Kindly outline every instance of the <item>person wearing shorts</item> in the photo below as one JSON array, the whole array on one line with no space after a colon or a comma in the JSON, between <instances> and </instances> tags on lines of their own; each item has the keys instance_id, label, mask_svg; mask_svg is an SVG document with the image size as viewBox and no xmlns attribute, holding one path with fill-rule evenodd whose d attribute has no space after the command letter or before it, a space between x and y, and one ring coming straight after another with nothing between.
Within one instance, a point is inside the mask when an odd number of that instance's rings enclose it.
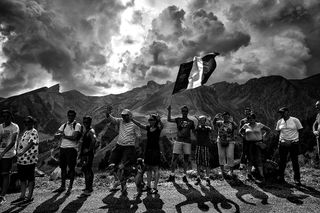
<instances>
[{"instance_id":1,"label":"person wearing shorts","mask_svg":"<svg viewBox=\"0 0 320 213\"><path fill-rule=\"evenodd\" d=\"M189 110L187 106L182 106L181 111L182 117L174 118L176 119L171 118L171 106L168 106L168 114L167 121L169 122L176 123L177 127L177 140L174 142L173 147L173 153L171 169L171 173L168 180L166 181L171 181L172 183L175 179L175 170L177 165L177 161L180 154L184 154L184 162L183 167L184 171L184 175L182 179L184 182L188 182L186 174L187 169L189 161L189 157L191 153L191 132L194 131L195 127L194 122L188 118L188 114Z\"/></svg>"},{"instance_id":2,"label":"person wearing shorts","mask_svg":"<svg viewBox=\"0 0 320 213\"><path fill-rule=\"evenodd\" d=\"M317 109L317 114L315 122L313 124L313 133L316 137L317 146L318 162L320 162L320 101L317 101L315 105L316 111Z\"/></svg>"},{"instance_id":3,"label":"person wearing shorts","mask_svg":"<svg viewBox=\"0 0 320 213\"><path fill-rule=\"evenodd\" d=\"M3 110L1 114L3 119L4 123L0 124L0 173L2 181L0 199L0 206L6 202L5 196L9 187L10 181L9 174L10 176L13 160L13 158L16 154L16 146L18 138L19 133L19 129L18 125L12 122L13 118L11 112L8 110Z\"/></svg>"},{"instance_id":4,"label":"person wearing shorts","mask_svg":"<svg viewBox=\"0 0 320 213\"><path fill-rule=\"evenodd\" d=\"M248 146L249 148L248 142L247 142L245 137L242 137L242 152L240 160L240 165L239 169L241 170L245 168L243 167L247 164L249 156L249 151ZM240 130L244 124L248 123L248 116L251 114L252 110L248 107L246 107L244 111L245 117L246 118L241 119L239 125Z\"/></svg>"},{"instance_id":5,"label":"person wearing shorts","mask_svg":"<svg viewBox=\"0 0 320 213\"><path fill-rule=\"evenodd\" d=\"M127 194L126 182L131 172L131 168L136 165L137 160L136 149L135 147L137 139L140 139L141 135L140 130L132 121L132 114L130 110L124 109L121 113L121 118L116 118L111 115L112 107L108 106L106 110L106 118L107 122L111 122L119 127L119 133L117 143L115 147L112 151L109 160L109 167L114 171L115 179L119 180L121 184L121 191L123 195Z\"/></svg>"},{"instance_id":6,"label":"person wearing shorts","mask_svg":"<svg viewBox=\"0 0 320 213\"><path fill-rule=\"evenodd\" d=\"M24 122L26 129L21 139L18 144L18 153L17 155L18 159L17 163L18 173L21 185L21 193L19 198L11 202L11 204L15 204L24 205L31 203L33 200L33 194L35 183L35 169L38 159L38 150L39 140L38 131L34 127L36 120L31 116L27 116ZM27 186L29 191L28 196L26 194Z\"/></svg>"}]
</instances>

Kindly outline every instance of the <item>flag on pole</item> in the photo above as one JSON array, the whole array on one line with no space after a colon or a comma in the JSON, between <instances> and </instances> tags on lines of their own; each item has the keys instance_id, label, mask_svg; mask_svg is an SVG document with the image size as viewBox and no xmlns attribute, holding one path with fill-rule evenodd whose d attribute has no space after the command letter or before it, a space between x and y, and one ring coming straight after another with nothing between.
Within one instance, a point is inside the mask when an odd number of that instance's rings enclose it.
<instances>
[{"instance_id":1,"label":"flag on pole","mask_svg":"<svg viewBox=\"0 0 320 213\"><path fill-rule=\"evenodd\" d=\"M172 94L182 91L186 89L192 89L200 86L206 83L213 72L215 70L216 66L215 56L219 55L219 53L210 53L201 58L196 56L194 57L193 61L181 64L179 70L175 84Z\"/></svg>"}]
</instances>

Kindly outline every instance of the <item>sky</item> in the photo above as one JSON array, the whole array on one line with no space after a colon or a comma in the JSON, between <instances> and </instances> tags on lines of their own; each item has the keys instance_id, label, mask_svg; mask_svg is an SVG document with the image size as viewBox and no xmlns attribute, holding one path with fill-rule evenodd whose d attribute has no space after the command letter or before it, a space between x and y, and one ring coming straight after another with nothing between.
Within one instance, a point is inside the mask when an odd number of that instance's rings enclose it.
<instances>
[{"instance_id":1,"label":"sky","mask_svg":"<svg viewBox=\"0 0 320 213\"><path fill-rule=\"evenodd\" d=\"M0 0L0 97L8 97L34 89L59 83L62 91L74 89L88 95L102 95L122 93L136 87L144 85L151 80L160 83L175 81L180 64L191 60L195 56L201 56L213 52L220 52L220 56L216 57L217 67L207 84L222 81L243 83L252 78L273 75L279 75L292 79L301 79L318 73L320 65L320 0L314 0L155 0L4 0Z\"/></svg>"}]
</instances>

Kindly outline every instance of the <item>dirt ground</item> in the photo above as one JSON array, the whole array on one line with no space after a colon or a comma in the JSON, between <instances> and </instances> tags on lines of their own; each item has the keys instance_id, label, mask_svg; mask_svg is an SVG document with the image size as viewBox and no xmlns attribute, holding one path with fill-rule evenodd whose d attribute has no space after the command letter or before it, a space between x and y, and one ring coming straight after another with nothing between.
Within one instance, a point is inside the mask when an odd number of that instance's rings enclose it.
<instances>
[{"instance_id":1,"label":"dirt ground","mask_svg":"<svg viewBox=\"0 0 320 213\"><path fill-rule=\"evenodd\" d=\"M145 192L139 197L135 198L136 189L133 183L128 183L128 196L121 196L120 191L114 192L109 192L111 178L102 173L96 174L94 185L94 191L91 196L84 198L79 198L84 184L83 178L77 178L74 189L70 195L53 193L52 191L59 187L59 181L49 181L49 177L38 178L34 195L34 202L25 207L10 205L10 202L18 197L18 193L11 194L7 195L7 202L2 206L0 206L0 212L10 213L11 212L246 212L288 212L292 213L297 212L320 212L320 170L308 169L303 168L302 171L302 180L304 185L300 187L294 186L290 178L291 174L286 178L289 184L285 185L267 183L264 187L253 182L246 181L244 174L237 170L237 178L230 180L225 180L216 176L211 182L211 186L207 186L204 181L199 185L194 185L194 178L190 178L188 184L182 183L180 173L175 183L169 183L165 182L168 172L162 172L162 178L160 182L158 195L150 195Z\"/></svg>"}]
</instances>

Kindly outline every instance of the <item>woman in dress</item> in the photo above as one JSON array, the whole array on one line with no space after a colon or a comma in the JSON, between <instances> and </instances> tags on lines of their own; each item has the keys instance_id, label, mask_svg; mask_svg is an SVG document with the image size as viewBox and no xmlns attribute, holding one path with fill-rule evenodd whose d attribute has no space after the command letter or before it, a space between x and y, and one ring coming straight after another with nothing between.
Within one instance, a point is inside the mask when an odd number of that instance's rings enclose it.
<instances>
[{"instance_id":1,"label":"woman in dress","mask_svg":"<svg viewBox=\"0 0 320 213\"><path fill-rule=\"evenodd\" d=\"M145 125L133 119L132 118L133 123L134 123L142 129L146 130L147 132L147 141L144 158L144 162L146 166L147 176L147 191L150 193L155 194L158 192L157 187L160 175L159 172L161 153L163 149L162 143L160 143L160 135L163 128L163 125L159 116L159 115L155 114L151 114L148 119L149 124ZM154 184L152 190L151 187L151 183L152 177L154 180Z\"/></svg>"}]
</instances>

